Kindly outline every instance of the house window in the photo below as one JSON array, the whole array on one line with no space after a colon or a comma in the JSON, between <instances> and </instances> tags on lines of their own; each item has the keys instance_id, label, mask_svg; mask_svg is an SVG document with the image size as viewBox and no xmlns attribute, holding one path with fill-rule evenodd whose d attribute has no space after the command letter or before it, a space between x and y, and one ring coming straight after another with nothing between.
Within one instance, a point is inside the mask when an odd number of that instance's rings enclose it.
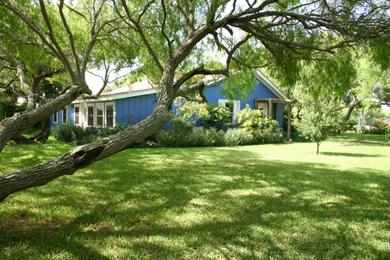
<instances>
[{"instance_id":1,"label":"house window","mask_svg":"<svg viewBox=\"0 0 390 260\"><path fill-rule=\"evenodd\" d=\"M268 110L268 102L257 102L257 106L256 104L257 109L258 109L263 113L261 114L265 117L266 115L267 117L269 113Z\"/></svg>"},{"instance_id":2,"label":"house window","mask_svg":"<svg viewBox=\"0 0 390 260\"><path fill-rule=\"evenodd\" d=\"M58 113L57 112L53 114L53 123L55 123L55 125L58 121Z\"/></svg>"},{"instance_id":3,"label":"house window","mask_svg":"<svg viewBox=\"0 0 390 260\"><path fill-rule=\"evenodd\" d=\"M103 106L104 105L100 104L96 106L96 126L101 127L102 127L104 122Z\"/></svg>"},{"instance_id":4,"label":"house window","mask_svg":"<svg viewBox=\"0 0 390 260\"><path fill-rule=\"evenodd\" d=\"M240 101L234 100L230 100L220 99L218 102L220 107L221 106L228 108L232 115L232 122L236 122L237 120L238 113L240 110Z\"/></svg>"},{"instance_id":5,"label":"house window","mask_svg":"<svg viewBox=\"0 0 390 260\"><path fill-rule=\"evenodd\" d=\"M75 106L74 109L74 119L75 125L80 125L80 108L79 106Z\"/></svg>"},{"instance_id":6,"label":"house window","mask_svg":"<svg viewBox=\"0 0 390 260\"><path fill-rule=\"evenodd\" d=\"M63 124L67 123L67 108L64 108L62 112L62 122Z\"/></svg>"},{"instance_id":7,"label":"house window","mask_svg":"<svg viewBox=\"0 0 390 260\"><path fill-rule=\"evenodd\" d=\"M87 112L87 125L89 126L93 126L94 124L94 106L92 105L88 105Z\"/></svg>"},{"instance_id":8,"label":"house window","mask_svg":"<svg viewBox=\"0 0 390 260\"><path fill-rule=\"evenodd\" d=\"M115 117L114 105L112 104L106 104L106 127L114 127L114 120L115 122L114 115Z\"/></svg>"}]
</instances>

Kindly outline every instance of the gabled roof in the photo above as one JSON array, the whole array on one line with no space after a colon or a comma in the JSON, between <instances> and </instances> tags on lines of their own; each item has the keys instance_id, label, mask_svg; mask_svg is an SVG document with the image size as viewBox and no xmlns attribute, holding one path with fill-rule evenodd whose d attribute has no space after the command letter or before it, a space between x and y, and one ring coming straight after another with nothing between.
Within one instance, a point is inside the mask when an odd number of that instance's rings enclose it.
<instances>
[{"instance_id":1,"label":"gabled roof","mask_svg":"<svg viewBox=\"0 0 390 260\"><path fill-rule=\"evenodd\" d=\"M155 87L150 81L146 80L141 80L143 81L136 82L128 86L117 88L110 91L103 92L97 99L83 99L82 97L77 99L73 102L71 103L92 102L110 101L131 97L140 96L153 94L157 93L157 91Z\"/></svg>"},{"instance_id":2,"label":"gabled roof","mask_svg":"<svg viewBox=\"0 0 390 260\"><path fill-rule=\"evenodd\" d=\"M255 76L257 80L264 84L267 88L281 100L288 102L291 102L291 100L285 95L283 93L268 77L259 70L256 70L255 72ZM216 79L210 78L206 78L205 82L207 82L204 84L210 86L223 80L226 77L221 77Z\"/></svg>"},{"instance_id":3,"label":"gabled roof","mask_svg":"<svg viewBox=\"0 0 390 260\"><path fill-rule=\"evenodd\" d=\"M116 94L133 92L145 90L155 89L155 88L154 84L150 81L146 79L144 79L144 80L136 82L128 86L117 88L114 89L110 91L106 91L101 94L101 96L113 95Z\"/></svg>"},{"instance_id":4,"label":"gabled roof","mask_svg":"<svg viewBox=\"0 0 390 260\"><path fill-rule=\"evenodd\" d=\"M256 70L255 75L257 79L261 82L268 88L279 98L282 100L290 102L291 101L287 96L283 94L281 90L267 77L259 70Z\"/></svg>"}]
</instances>

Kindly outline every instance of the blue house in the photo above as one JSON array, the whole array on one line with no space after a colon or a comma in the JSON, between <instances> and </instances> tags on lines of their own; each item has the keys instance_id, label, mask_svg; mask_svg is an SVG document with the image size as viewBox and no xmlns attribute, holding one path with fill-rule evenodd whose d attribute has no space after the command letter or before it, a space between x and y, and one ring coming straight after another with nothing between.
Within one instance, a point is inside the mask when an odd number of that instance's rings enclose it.
<instances>
[{"instance_id":1,"label":"blue house","mask_svg":"<svg viewBox=\"0 0 390 260\"><path fill-rule=\"evenodd\" d=\"M128 124L135 124L151 114L158 100L158 91L149 81L145 80L133 84L128 87L119 88L111 91L102 93L98 99L77 99L72 104L52 115L51 122L52 126L65 123L72 124L82 127L113 127L119 123ZM291 101L282 93L278 87L259 71L257 71L256 76L257 80L249 93L245 99L230 100L224 93L223 88L223 79L207 83L204 89L204 94L209 104L228 106L232 111L232 123L236 120L238 112L243 109L248 105L253 109L258 109L262 110L263 114L278 121L280 128L283 128L283 118L285 106L288 105L288 136L290 131L290 121Z\"/></svg>"}]
</instances>

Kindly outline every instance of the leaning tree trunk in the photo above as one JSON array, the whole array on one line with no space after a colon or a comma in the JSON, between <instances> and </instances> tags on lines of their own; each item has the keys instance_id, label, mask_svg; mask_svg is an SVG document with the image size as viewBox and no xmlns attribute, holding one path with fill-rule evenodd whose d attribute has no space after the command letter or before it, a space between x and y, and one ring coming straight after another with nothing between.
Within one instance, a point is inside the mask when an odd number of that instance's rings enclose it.
<instances>
[{"instance_id":1,"label":"leaning tree trunk","mask_svg":"<svg viewBox=\"0 0 390 260\"><path fill-rule=\"evenodd\" d=\"M30 137L26 137L21 134L18 135L12 138L16 143L21 144L30 144L38 142L43 143L45 143L48 139L50 135L51 131L50 124L50 117L49 117L44 120L41 121L40 126L40 131L36 134L35 135Z\"/></svg>"},{"instance_id":2,"label":"leaning tree trunk","mask_svg":"<svg viewBox=\"0 0 390 260\"><path fill-rule=\"evenodd\" d=\"M41 121L41 128L39 133L33 137L35 142L39 142L44 143L48 140L49 137L51 132L50 117L47 118Z\"/></svg>"},{"instance_id":3,"label":"leaning tree trunk","mask_svg":"<svg viewBox=\"0 0 390 260\"><path fill-rule=\"evenodd\" d=\"M51 161L34 166L30 168L12 173L4 176L0 176L0 202L13 193L32 187L43 185L63 175L71 175L77 170L114 154L142 141L149 136L155 133L162 128L163 124L168 121L171 115L168 110L167 106L159 104L151 115L144 120L135 125L129 129L107 138L82 146L78 147L56 159Z\"/></svg>"},{"instance_id":4,"label":"leaning tree trunk","mask_svg":"<svg viewBox=\"0 0 390 260\"><path fill-rule=\"evenodd\" d=\"M171 115L169 111L174 95L172 91L173 80L175 68L173 64L167 64L161 82L162 88L157 105L152 114L129 129L120 132L114 135L86 145L78 147L52 161L36 165L32 167L3 176L0 176L0 201L2 201L11 194L23 190L33 187L43 185L63 175L70 175L79 169L87 166L95 162L108 157L133 145L141 142L146 138L160 130L166 122L170 119Z\"/></svg>"},{"instance_id":5,"label":"leaning tree trunk","mask_svg":"<svg viewBox=\"0 0 390 260\"><path fill-rule=\"evenodd\" d=\"M57 112L77 98L80 94L84 92L84 88L77 86L72 86L67 92L51 101L40 106L30 111L27 111L20 114L16 114L13 116L5 119L0 122L0 153L7 142L13 138L18 135L23 131L31 127L38 122L42 121L49 117L52 113Z\"/></svg>"},{"instance_id":6,"label":"leaning tree trunk","mask_svg":"<svg viewBox=\"0 0 390 260\"><path fill-rule=\"evenodd\" d=\"M360 102L360 100L356 99L354 99L348 107L348 108L347 112L343 115L343 119L344 121L348 121L349 120L351 116L353 111L355 108Z\"/></svg>"}]
</instances>

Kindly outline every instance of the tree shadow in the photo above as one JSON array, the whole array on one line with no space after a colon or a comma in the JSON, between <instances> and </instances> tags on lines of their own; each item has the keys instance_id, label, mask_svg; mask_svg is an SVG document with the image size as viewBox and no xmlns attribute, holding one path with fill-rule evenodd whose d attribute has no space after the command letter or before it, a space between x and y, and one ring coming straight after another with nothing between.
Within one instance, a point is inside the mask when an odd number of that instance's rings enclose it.
<instances>
[{"instance_id":1,"label":"tree shadow","mask_svg":"<svg viewBox=\"0 0 390 260\"><path fill-rule=\"evenodd\" d=\"M354 157L383 157L382 155L374 154L355 153L339 152L320 152L320 154L330 156L337 156Z\"/></svg>"},{"instance_id":2,"label":"tree shadow","mask_svg":"<svg viewBox=\"0 0 390 260\"><path fill-rule=\"evenodd\" d=\"M47 187L26 191L32 198L30 202L23 201L17 196L9 198L5 203L18 205L18 207L7 207L7 212L0 212L0 248L10 248L16 243L26 243L29 249L41 255L48 255L65 252L75 257L97 259L114 258L115 254L106 248L121 252L119 258L127 257L136 258L218 258L299 258L304 256L310 258L374 257L390 257L388 253L369 241L373 240L388 244L389 234L382 226L390 221L390 178L379 171L364 169L349 171L335 169L325 164L265 160L255 153L227 148L209 149L201 148L183 149L136 149L131 152L124 152L95 164L75 176L62 178ZM39 218L39 211L62 207L71 210L78 217L55 215L44 221ZM358 234L368 227L372 228L363 240ZM14 225L17 219L28 219L20 225ZM378 226L369 226L374 222Z\"/></svg>"}]
</instances>

